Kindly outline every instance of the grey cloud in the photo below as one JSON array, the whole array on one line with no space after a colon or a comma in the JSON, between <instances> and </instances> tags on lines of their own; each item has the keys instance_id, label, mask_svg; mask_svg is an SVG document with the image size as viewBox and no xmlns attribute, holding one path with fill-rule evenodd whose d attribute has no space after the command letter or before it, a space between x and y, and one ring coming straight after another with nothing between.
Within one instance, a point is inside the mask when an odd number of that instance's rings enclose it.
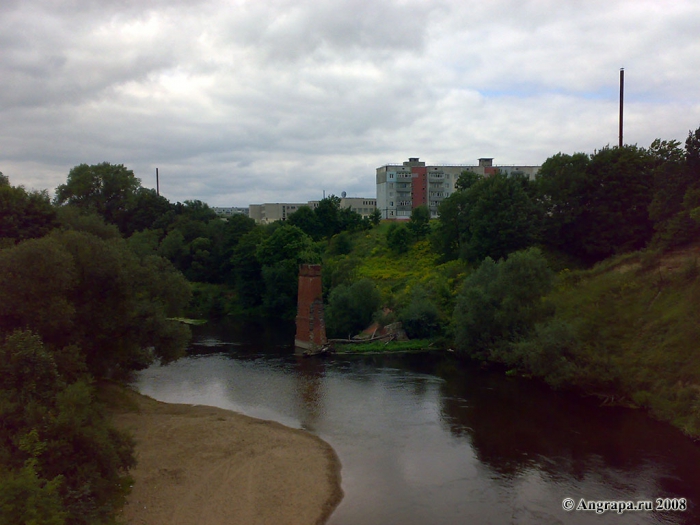
<instances>
[{"instance_id":1,"label":"grey cloud","mask_svg":"<svg viewBox=\"0 0 700 525\"><path fill-rule=\"evenodd\" d=\"M408 2L361 0L305 0L301 1L261 2L250 3L240 12L232 11L227 25L222 31L222 37L226 40L247 46L274 62L302 59L313 55L317 61L334 60L333 53L340 52L344 54L368 57L374 60L383 58L382 52L419 52L424 48L427 36L425 25L431 13L443 9L441 3Z\"/></svg>"},{"instance_id":2,"label":"grey cloud","mask_svg":"<svg viewBox=\"0 0 700 525\"><path fill-rule=\"evenodd\" d=\"M56 188L75 164L107 161L126 164L150 187L154 186L154 169L160 167L162 192L171 200L200 199L215 205L245 205L256 202L303 201L322 196L322 191L373 196L375 167L416 155L430 162L474 163L479 156L493 156L499 163L540 163L556 152L590 151L617 140L617 68L627 67L627 139L646 147L655 137L682 139L700 124L700 110L695 93L700 79L700 51L696 36L700 15L694 1L673 2L660 11L651 3L620 1L524 2L497 0L492 2L323 0L218 2L124 1L62 2L29 0L0 6L0 169L14 182L37 188Z\"/></svg>"}]
</instances>

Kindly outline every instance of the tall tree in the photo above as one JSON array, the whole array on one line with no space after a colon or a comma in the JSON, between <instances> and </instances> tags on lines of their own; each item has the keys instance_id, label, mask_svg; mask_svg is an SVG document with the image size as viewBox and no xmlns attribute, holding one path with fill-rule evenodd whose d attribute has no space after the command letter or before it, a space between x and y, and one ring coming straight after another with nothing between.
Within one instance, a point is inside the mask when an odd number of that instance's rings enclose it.
<instances>
[{"instance_id":1,"label":"tall tree","mask_svg":"<svg viewBox=\"0 0 700 525\"><path fill-rule=\"evenodd\" d=\"M134 207L137 197L137 192L140 187L140 180L135 177L133 171L120 164L116 165L105 162L100 164L92 165L82 164L71 169L68 175L67 183L57 186L55 200L57 205L68 204L94 211L103 216L107 222L118 225L121 231L125 231L129 210Z\"/></svg>"},{"instance_id":2,"label":"tall tree","mask_svg":"<svg viewBox=\"0 0 700 525\"><path fill-rule=\"evenodd\" d=\"M315 240L319 240L322 236L322 228L317 215L309 206L302 206L296 211L288 216L286 222L288 225L295 226L299 228Z\"/></svg>"},{"instance_id":3,"label":"tall tree","mask_svg":"<svg viewBox=\"0 0 700 525\"><path fill-rule=\"evenodd\" d=\"M544 242L560 249L589 263L593 263L617 253L641 248L650 240L653 229L647 212L652 199L653 178L647 151L636 146L625 146L621 148L605 147L590 156L580 153L571 156L559 154L547 160L543 165L537 180L540 202L544 206L545 214Z\"/></svg>"},{"instance_id":4,"label":"tall tree","mask_svg":"<svg viewBox=\"0 0 700 525\"><path fill-rule=\"evenodd\" d=\"M466 190L467 208L466 206L467 218L466 223L467 231L463 233L464 241L460 255L465 260L476 262L488 256L498 260L510 253L528 247L534 240L540 226L538 208L528 195L525 186L529 183L526 178L519 176L510 177L504 174L497 174L479 180Z\"/></svg>"},{"instance_id":5,"label":"tall tree","mask_svg":"<svg viewBox=\"0 0 700 525\"><path fill-rule=\"evenodd\" d=\"M340 219L339 215L340 211L340 197L332 195L321 200L314 211L320 226L321 237L325 237L329 238L340 231L341 227Z\"/></svg>"}]
</instances>

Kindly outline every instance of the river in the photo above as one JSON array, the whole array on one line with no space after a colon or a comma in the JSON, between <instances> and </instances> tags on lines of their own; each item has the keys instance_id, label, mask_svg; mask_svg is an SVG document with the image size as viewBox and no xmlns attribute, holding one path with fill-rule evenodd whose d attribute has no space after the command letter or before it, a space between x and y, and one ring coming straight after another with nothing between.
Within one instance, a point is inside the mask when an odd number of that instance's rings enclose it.
<instances>
[{"instance_id":1,"label":"river","mask_svg":"<svg viewBox=\"0 0 700 525\"><path fill-rule=\"evenodd\" d=\"M666 424L652 420L642 412L616 407L600 407L596 400L553 391L538 381L504 376L502 372L485 371L456 361L452 356L434 353L399 356L338 356L298 358L291 347L293 327L260 327L210 324L195 328L190 356L166 366L154 366L139 373L133 385L141 392L164 402L212 405L314 432L334 447L342 463L343 500L329 521L330 525L517 524L700 524L700 447ZM577 507L581 502L650 500L672 508L682 506L681 497L687 501L687 511L663 510L597 514L593 511L564 511L563 499L572 498Z\"/></svg>"}]
</instances>

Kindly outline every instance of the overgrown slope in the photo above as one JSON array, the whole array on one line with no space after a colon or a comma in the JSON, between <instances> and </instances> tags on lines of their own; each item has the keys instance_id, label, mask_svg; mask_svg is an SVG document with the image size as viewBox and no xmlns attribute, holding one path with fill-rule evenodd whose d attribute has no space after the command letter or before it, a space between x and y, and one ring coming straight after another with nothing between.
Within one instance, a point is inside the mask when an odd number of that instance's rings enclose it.
<instances>
[{"instance_id":1,"label":"overgrown slope","mask_svg":"<svg viewBox=\"0 0 700 525\"><path fill-rule=\"evenodd\" d=\"M544 347L555 342L547 339L555 334L554 325L569 327L571 337L559 338L559 359L568 366L553 367L544 377L554 384L566 383L603 396L609 401L649 408L656 417L669 421L690 435L700 435L700 283L698 265L700 245L692 248L663 255L652 252L638 252L607 260L588 271L566 272L560 273L559 286L549 297L556 309L555 317L545 326L540 326L536 336L529 344Z\"/></svg>"}]
</instances>

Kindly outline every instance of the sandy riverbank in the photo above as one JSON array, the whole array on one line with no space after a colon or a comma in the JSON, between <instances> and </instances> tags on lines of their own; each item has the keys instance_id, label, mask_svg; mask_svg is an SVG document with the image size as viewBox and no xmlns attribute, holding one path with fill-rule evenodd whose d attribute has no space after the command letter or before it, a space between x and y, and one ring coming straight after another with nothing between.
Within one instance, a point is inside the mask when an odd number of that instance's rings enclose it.
<instances>
[{"instance_id":1,"label":"sandy riverbank","mask_svg":"<svg viewBox=\"0 0 700 525\"><path fill-rule=\"evenodd\" d=\"M280 524L301 525L324 523L342 498L340 486L340 463L332 448L316 436L272 422L258 420L219 408L161 403L130 391L118 394L123 398L114 414L114 421L118 428L128 430L135 437L138 465L132 472L135 483L122 514L129 525L185 525L189 524L226 525Z\"/></svg>"}]
</instances>

